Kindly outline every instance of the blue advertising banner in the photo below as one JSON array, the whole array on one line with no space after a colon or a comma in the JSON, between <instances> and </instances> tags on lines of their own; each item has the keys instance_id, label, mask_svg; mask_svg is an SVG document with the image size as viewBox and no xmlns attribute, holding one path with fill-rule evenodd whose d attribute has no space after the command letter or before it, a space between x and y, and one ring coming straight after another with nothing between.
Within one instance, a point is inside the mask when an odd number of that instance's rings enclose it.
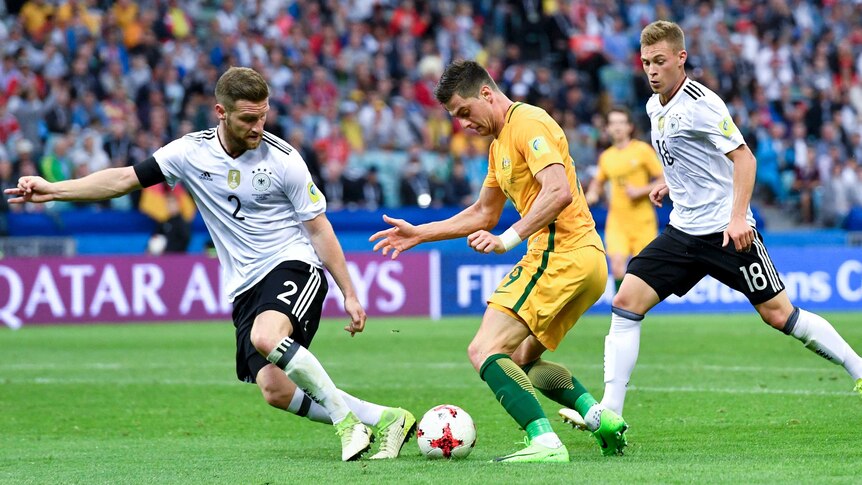
<instances>
[{"instance_id":1,"label":"blue advertising banner","mask_svg":"<svg viewBox=\"0 0 862 485\"><path fill-rule=\"evenodd\" d=\"M770 249L770 256L784 283L790 298L795 304L810 310L862 310L862 248L810 247L792 248L780 247ZM444 254L440 254L440 302L442 315L480 314L484 311L486 299L504 278L520 258L520 253L485 256L473 253ZM728 312L751 311L751 306L742 294L729 288L708 276L682 297L672 296L657 306L652 312ZM614 291L610 277L605 293L589 312L609 313Z\"/></svg>"}]
</instances>

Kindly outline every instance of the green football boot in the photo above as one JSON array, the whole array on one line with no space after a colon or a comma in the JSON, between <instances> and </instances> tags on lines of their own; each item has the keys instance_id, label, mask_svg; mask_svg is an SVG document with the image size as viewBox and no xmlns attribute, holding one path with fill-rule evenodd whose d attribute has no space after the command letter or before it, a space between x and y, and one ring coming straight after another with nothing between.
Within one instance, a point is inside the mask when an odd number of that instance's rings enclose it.
<instances>
[{"instance_id":1,"label":"green football boot","mask_svg":"<svg viewBox=\"0 0 862 485\"><path fill-rule=\"evenodd\" d=\"M415 417L410 412L400 408L388 408L383 413L378 424L372 428L374 428L376 440L379 444L378 452L371 456L370 459L390 459L398 457L403 446L415 432L417 426Z\"/></svg>"},{"instance_id":2,"label":"green football boot","mask_svg":"<svg viewBox=\"0 0 862 485\"><path fill-rule=\"evenodd\" d=\"M862 378L858 379L857 380L854 389L854 391L860 394L861 397L862 395Z\"/></svg>"},{"instance_id":3,"label":"green football boot","mask_svg":"<svg viewBox=\"0 0 862 485\"><path fill-rule=\"evenodd\" d=\"M567 448L563 445L557 448L550 448L537 443L531 443L527 437L523 443L527 446L519 451L505 456L494 458L491 462L498 462L511 463L515 462L526 463L569 463L569 454Z\"/></svg>"},{"instance_id":4,"label":"green football boot","mask_svg":"<svg viewBox=\"0 0 862 485\"><path fill-rule=\"evenodd\" d=\"M625 434L628 426L624 419L613 411L605 408L601 410L598 427L592 434L596 439L601 447L601 451L604 456L622 455L627 442Z\"/></svg>"},{"instance_id":5,"label":"green football boot","mask_svg":"<svg viewBox=\"0 0 862 485\"><path fill-rule=\"evenodd\" d=\"M370 429L360 421L352 411L344 420L335 425L336 430L336 434L340 437L342 445L342 461L351 461L358 460L363 454L369 450L374 439Z\"/></svg>"}]
</instances>

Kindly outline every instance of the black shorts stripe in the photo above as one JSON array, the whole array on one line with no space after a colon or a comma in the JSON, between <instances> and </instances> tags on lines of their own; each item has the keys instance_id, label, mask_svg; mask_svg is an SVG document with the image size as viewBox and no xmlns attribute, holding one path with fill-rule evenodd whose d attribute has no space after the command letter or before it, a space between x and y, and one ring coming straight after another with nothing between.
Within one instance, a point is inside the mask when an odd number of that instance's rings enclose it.
<instances>
[{"instance_id":1,"label":"black shorts stripe","mask_svg":"<svg viewBox=\"0 0 862 485\"><path fill-rule=\"evenodd\" d=\"M762 242L755 238L752 245L759 256L764 270L774 291L779 291L781 285L779 276Z\"/></svg>"},{"instance_id":2,"label":"black shorts stripe","mask_svg":"<svg viewBox=\"0 0 862 485\"><path fill-rule=\"evenodd\" d=\"M300 320L302 319L311 304L314 300L321 285L321 278L318 272L313 271L292 309L293 314Z\"/></svg>"}]
</instances>

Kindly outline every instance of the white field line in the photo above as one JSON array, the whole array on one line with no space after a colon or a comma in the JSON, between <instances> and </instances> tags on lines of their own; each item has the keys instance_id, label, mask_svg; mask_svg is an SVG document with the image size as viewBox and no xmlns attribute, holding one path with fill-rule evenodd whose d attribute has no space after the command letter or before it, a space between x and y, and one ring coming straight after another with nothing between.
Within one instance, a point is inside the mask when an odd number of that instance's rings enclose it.
<instances>
[{"instance_id":1,"label":"white field line","mask_svg":"<svg viewBox=\"0 0 862 485\"><path fill-rule=\"evenodd\" d=\"M110 386L127 385L179 386L190 387L220 387L235 386L243 384L233 378L218 379L175 379L145 378L102 378L98 377L86 378L75 377L69 378L43 377L14 377L12 378L0 378L0 389L5 384L64 385L106 385ZM784 389L753 387L727 387L723 388L706 386L702 387L690 386L630 386L629 391L652 393L692 393L715 394L754 395L788 395L811 396L848 396L856 394L850 391L840 391L801 389ZM474 387L479 384L459 383L446 383L449 389ZM353 383L346 388L355 389L378 387L359 383ZM404 383L403 387L407 389L417 384ZM427 382L420 385L426 386Z\"/></svg>"},{"instance_id":2,"label":"white field line","mask_svg":"<svg viewBox=\"0 0 862 485\"><path fill-rule=\"evenodd\" d=\"M830 373L838 371L836 367L829 365L814 365L810 367L762 366L731 366L681 363L679 364L641 364L636 367L636 371L682 371L690 374L693 369L712 372L769 373L785 374L814 373ZM114 371L119 370L174 368L184 364L180 361L174 362L143 362L132 364L113 362L92 362L72 364L61 362L20 362L0 363L0 378L3 370L62 370L73 371L77 369ZM388 362L385 367L389 370L398 369L465 369L471 367L466 359L459 362ZM209 362L198 362L193 365L197 368L219 368L233 365L233 361L214 360ZM603 369L601 364L574 365L564 363L575 374L582 369ZM356 363L340 362L322 362L326 368L354 367Z\"/></svg>"},{"instance_id":3,"label":"white field line","mask_svg":"<svg viewBox=\"0 0 862 485\"><path fill-rule=\"evenodd\" d=\"M827 396L847 396L856 394L855 392L849 391L837 391L793 389L751 388L726 388L704 387L685 386L677 387L672 386L668 387L644 386L629 386L628 390L641 392L680 393L729 394L741 394L756 395L760 394L777 395Z\"/></svg>"}]
</instances>

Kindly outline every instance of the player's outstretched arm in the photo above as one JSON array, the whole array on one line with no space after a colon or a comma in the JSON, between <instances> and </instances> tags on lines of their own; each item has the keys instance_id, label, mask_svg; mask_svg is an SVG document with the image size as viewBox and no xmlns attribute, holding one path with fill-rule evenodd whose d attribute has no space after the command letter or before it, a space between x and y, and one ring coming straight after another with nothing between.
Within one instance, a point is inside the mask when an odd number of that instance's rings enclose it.
<instances>
[{"instance_id":1,"label":"player's outstretched arm","mask_svg":"<svg viewBox=\"0 0 862 485\"><path fill-rule=\"evenodd\" d=\"M490 229L494 227L499 219L506 201L505 194L497 187L482 187L478 201L452 217L445 220L415 226L404 220L383 216L384 221L393 227L375 233L369 238L370 242L378 241L373 248L374 252L380 250L383 255L387 255L391 251L391 258L395 259L400 253L424 242L452 239L463 237L482 229Z\"/></svg>"},{"instance_id":2,"label":"player's outstretched arm","mask_svg":"<svg viewBox=\"0 0 862 485\"><path fill-rule=\"evenodd\" d=\"M4 194L14 196L8 200L9 203L20 204L27 202L42 203L55 200L60 201L95 201L119 197L142 187L132 166L131 167L111 168L96 172L82 178L51 183L39 176L29 176L21 177L17 187L5 190Z\"/></svg>"},{"instance_id":3,"label":"player's outstretched arm","mask_svg":"<svg viewBox=\"0 0 862 485\"><path fill-rule=\"evenodd\" d=\"M353 336L358 332L363 332L366 320L366 313L358 299L356 292L349 275L344 254L340 244L328 219L325 214L321 214L313 219L302 222L309 234L310 242L323 263L330 273L344 296L344 308L350 319L350 323L343 328Z\"/></svg>"},{"instance_id":4,"label":"player's outstretched arm","mask_svg":"<svg viewBox=\"0 0 862 485\"><path fill-rule=\"evenodd\" d=\"M486 253L503 253L509 250L542 228L553 222L566 207L570 205L573 199L571 187L566 176L565 169L562 164L552 164L539 171L535 176L536 180L540 183L541 188L529 211L501 235L497 236L485 230L478 231L468 236L468 242L475 251Z\"/></svg>"}]
</instances>

